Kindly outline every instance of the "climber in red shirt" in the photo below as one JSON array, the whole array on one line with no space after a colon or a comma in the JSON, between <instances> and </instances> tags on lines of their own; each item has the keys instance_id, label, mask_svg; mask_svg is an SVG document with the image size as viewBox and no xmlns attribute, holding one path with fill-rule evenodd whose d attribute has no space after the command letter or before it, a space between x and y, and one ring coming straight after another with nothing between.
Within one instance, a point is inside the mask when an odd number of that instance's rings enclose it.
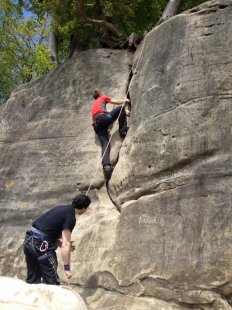
<instances>
[{"instance_id":1,"label":"climber in red shirt","mask_svg":"<svg viewBox=\"0 0 232 310\"><path fill-rule=\"evenodd\" d=\"M121 138L124 138L126 136L128 128L127 127L127 117L125 116L130 116L130 111L123 105L129 103L129 99L112 99L106 96L104 96L102 92L98 90L94 90L93 96L95 100L92 106L92 113L93 125L94 129L97 134L101 144L102 150L102 157L103 155L102 162L103 168L105 172L112 172L112 168L110 160L110 149L108 133L108 129L111 124L118 118L119 128L119 133ZM106 107L107 103L111 103L117 105L121 105L113 109L113 110L108 112Z\"/></svg>"}]
</instances>

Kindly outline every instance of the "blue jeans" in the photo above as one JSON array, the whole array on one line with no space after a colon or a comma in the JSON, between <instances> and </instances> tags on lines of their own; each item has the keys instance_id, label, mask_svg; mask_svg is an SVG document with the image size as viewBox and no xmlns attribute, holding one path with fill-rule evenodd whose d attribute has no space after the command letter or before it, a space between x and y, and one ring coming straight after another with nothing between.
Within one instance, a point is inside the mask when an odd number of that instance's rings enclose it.
<instances>
[{"instance_id":1,"label":"blue jeans","mask_svg":"<svg viewBox=\"0 0 232 310\"><path fill-rule=\"evenodd\" d=\"M27 277L26 282L32 284L44 283L47 284L60 285L59 277L57 273L57 268L58 264L55 250L56 246L51 242L42 236L33 232L28 231L25 238L24 243L24 251L27 267Z\"/></svg>"},{"instance_id":2,"label":"blue jeans","mask_svg":"<svg viewBox=\"0 0 232 310\"><path fill-rule=\"evenodd\" d=\"M121 137L125 131L126 133L127 127L127 120L125 110L125 108L121 106L118 106L115 108L110 112L106 114L106 113L97 114L94 119L94 121L95 121L93 125L94 129L98 136L102 149L102 165L110 165L110 148L108 130L109 126L115 122L118 117L119 129L119 133Z\"/></svg>"}]
</instances>

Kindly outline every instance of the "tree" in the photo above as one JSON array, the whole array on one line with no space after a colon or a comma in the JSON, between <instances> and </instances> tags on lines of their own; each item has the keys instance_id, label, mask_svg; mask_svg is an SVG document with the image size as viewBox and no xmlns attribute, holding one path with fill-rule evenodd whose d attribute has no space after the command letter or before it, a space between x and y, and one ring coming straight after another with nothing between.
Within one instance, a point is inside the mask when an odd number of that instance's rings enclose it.
<instances>
[{"instance_id":1,"label":"tree","mask_svg":"<svg viewBox=\"0 0 232 310\"><path fill-rule=\"evenodd\" d=\"M55 33L51 30L49 34L48 48L50 55L51 61L57 65L59 64L58 51L58 41Z\"/></svg>"},{"instance_id":2,"label":"tree","mask_svg":"<svg viewBox=\"0 0 232 310\"><path fill-rule=\"evenodd\" d=\"M186 0L181 2L180 0L119 0L20 0L16 1L4 0L0 0L0 60L1 62L0 73L2 80L0 86L0 102L8 97L11 90L18 85L28 81L46 73L57 65L73 55L73 53L91 48L105 47L114 48L126 48L135 49L142 39L145 31L150 31L159 20L159 24L168 17L180 12L191 8L201 3L206 2L206 0ZM25 18L23 14L24 9L30 12L29 18Z\"/></svg>"},{"instance_id":3,"label":"tree","mask_svg":"<svg viewBox=\"0 0 232 310\"><path fill-rule=\"evenodd\" d=\"M65 50L66 57L71 57L74 52L91 48L101 47L118 48L136 47L143 36L144 30L149 31L154 25L154 21L158 20L166 4L167 0L146 0L146 5L144 5L144 0L54 0L32 0L26 2L30 4L30 8L36 12L48 12L52 19L52 31L57 43L59 60L62 62L60 53L62 52L62 58Z\"/></svg>"},{"instance_id":4,"label":"tree","mask_svg":"<svg viewBox=\"0 0 232 310\"><path fill-rule=\"evenodd\" d=\"M177 14L177 13L179 9L179 12L189 9L202 3L206 2L206 0L187 0L183 1L179 0L169 0L166 7L165 8L162 15L157 24L158 25L162 23L164 21Z\"/></svg>"},{"instance_id":5,"label":"tree","mask_svg":"<svg viewBox=\"0 0 232 310\"><path fill-rule=\"evenodd\" d=\"M53 66L49 59L49 55L47 47L47 31L48 25L46 16L39 18L35 16L31 16L28 18L24 18L23 13L23 7L20 5L8 0L0 0L1 23L0 24L0 62L1 60L0 73L2 80L0 87L0 100L1 102L8 98L11 91L18 85L29 81L32 79L49 72Z\"/></svg>"},{"instance_id":6,"label":"tree","mask_svg":"<svg viewBox=\"0 0 232 310\"><path fill-rule=\"evenodd\" d=\"M164 21L175 15L179 6L181 2L181 0L169 0L167 5L160 19L157 24L158 25L162 23Z\"/></svg>"},{"instance_id":7,"label":"tree","mask_svg":"<svg viewBox=\"0 0 232 310\"><path fill-rule=\"evenodd\" d=\"M107 16L104 10L103 0L96 0L95 2L97 14L99 17L99 19L96 19L88 17L87 14L84 0L78 0L77 3L78 1L79 14L81 18L81 22L87 23L101 27L103 31L102 41L101 42L103 46L111 48L122 48L125 43L125 38L124 40L122 36L118 30L113 24L111 21L110 16Z\"/></svg>"}]
</instances>

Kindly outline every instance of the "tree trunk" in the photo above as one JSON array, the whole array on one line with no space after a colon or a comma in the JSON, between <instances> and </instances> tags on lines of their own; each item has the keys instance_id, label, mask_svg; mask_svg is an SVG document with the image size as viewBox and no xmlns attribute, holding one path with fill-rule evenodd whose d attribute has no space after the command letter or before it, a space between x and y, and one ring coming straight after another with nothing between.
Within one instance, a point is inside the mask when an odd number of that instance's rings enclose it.
<instances>
[{"instance_id":1,"label":"tree trunk","mask_svg":"<svg viewBox=\"0 0 232 310\"><path fill-rule=\"evenodd\" d=\"M158 25L159 25L164 21L175 15L179 6L181 2L181 0L169 0L169 1L160 19L157 24Z\"/></svg>"},{"instance_id":2,"label":"tree trunk","mask_svg":"<svg viewBox=\"0 0 232 310\"><path fill-rule=\"evenodd\" d=\"M101 0L95 0L96 6L98 10L98 12L97 12L101 19L96 19L88 17L86 12L85 5L85 0L78 0L79 15L81 16L83 22L95 25L101 27L103 31L103 34L101 42L103 46L104 47L113 48L122 48L125 42L125 40L117 29L109 20L105 14L104 10L103 1Z\"/></svg>"},{"instance_id":3,"label":"tree trunk","mask_svg":"<svg viewBox=\"0 0 232 310\"><path fill-rule=\"evenodd\" d=\"M95 3L96 1L97 14L98 18L105 20L105 16L104 5L103 0L96 0Z\"/></svg>"},{"instance_id":4,"label":"tree trunk","mask_svg":"<svg viewBox=\"0 0 232 310\"><path fill-rule=\"evenodd\" d=\"M51 31L49 35L48 49L50 53L50 57L52 61L53 62L57 65L59 64L58 53L58 41L56 35Z\"/></svg>"},{"instance_id":5,"label":"tree trunk","mask_svg":"<svg viewBox=\"0 0 232 310\"><path fill-rule=\"evenodd\" d=\"M76 34L72 34L69 39L69 44L68 49L69 53L68 58L71 58L73 55L76 50L77 52L78 44L78 38Z\"/></svg>"}]
</instances>

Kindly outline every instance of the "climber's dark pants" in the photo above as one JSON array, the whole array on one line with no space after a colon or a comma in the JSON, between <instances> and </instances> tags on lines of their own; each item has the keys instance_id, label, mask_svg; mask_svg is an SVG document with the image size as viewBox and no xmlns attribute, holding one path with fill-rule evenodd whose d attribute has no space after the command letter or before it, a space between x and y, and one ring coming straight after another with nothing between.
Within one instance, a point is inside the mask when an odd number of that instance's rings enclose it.
<instances>
[{"instance_id":1,"label":"climber's dark pants","mask_svg":"<svg viewBox=\"0 0 232 310\"><path fill-rule=\"evenodd\" d=\"M57 258L56 253L54 249L55 245L49 241L45 240L45 238L40 235L35 233L31 231L27 231L24 243L24 251L27 267L27 277L26 282L32 284L44 283L47 284L59 285L60 283L59 278L57 272ZM48 249L44 251L44 247L43 244L48 244Z\"/></svg>"},{"instance_id":2,"label":"climber's dark pants","mask_svg":"<svg viewBox=\"0 0 232 310\"><path fill-rule=\"evenodd\" d=\"M125 111L125 107L119 106L114 108L111 112L97 114L94 119L94 123L93 125L94 129L97 134L101 144L102 150L102 165L110 165L110 148L108 130L109 126L115 122L118 117L119 128L119 132L121 136L127 129L127 120Z\"/></svg>"}]
</instances>

